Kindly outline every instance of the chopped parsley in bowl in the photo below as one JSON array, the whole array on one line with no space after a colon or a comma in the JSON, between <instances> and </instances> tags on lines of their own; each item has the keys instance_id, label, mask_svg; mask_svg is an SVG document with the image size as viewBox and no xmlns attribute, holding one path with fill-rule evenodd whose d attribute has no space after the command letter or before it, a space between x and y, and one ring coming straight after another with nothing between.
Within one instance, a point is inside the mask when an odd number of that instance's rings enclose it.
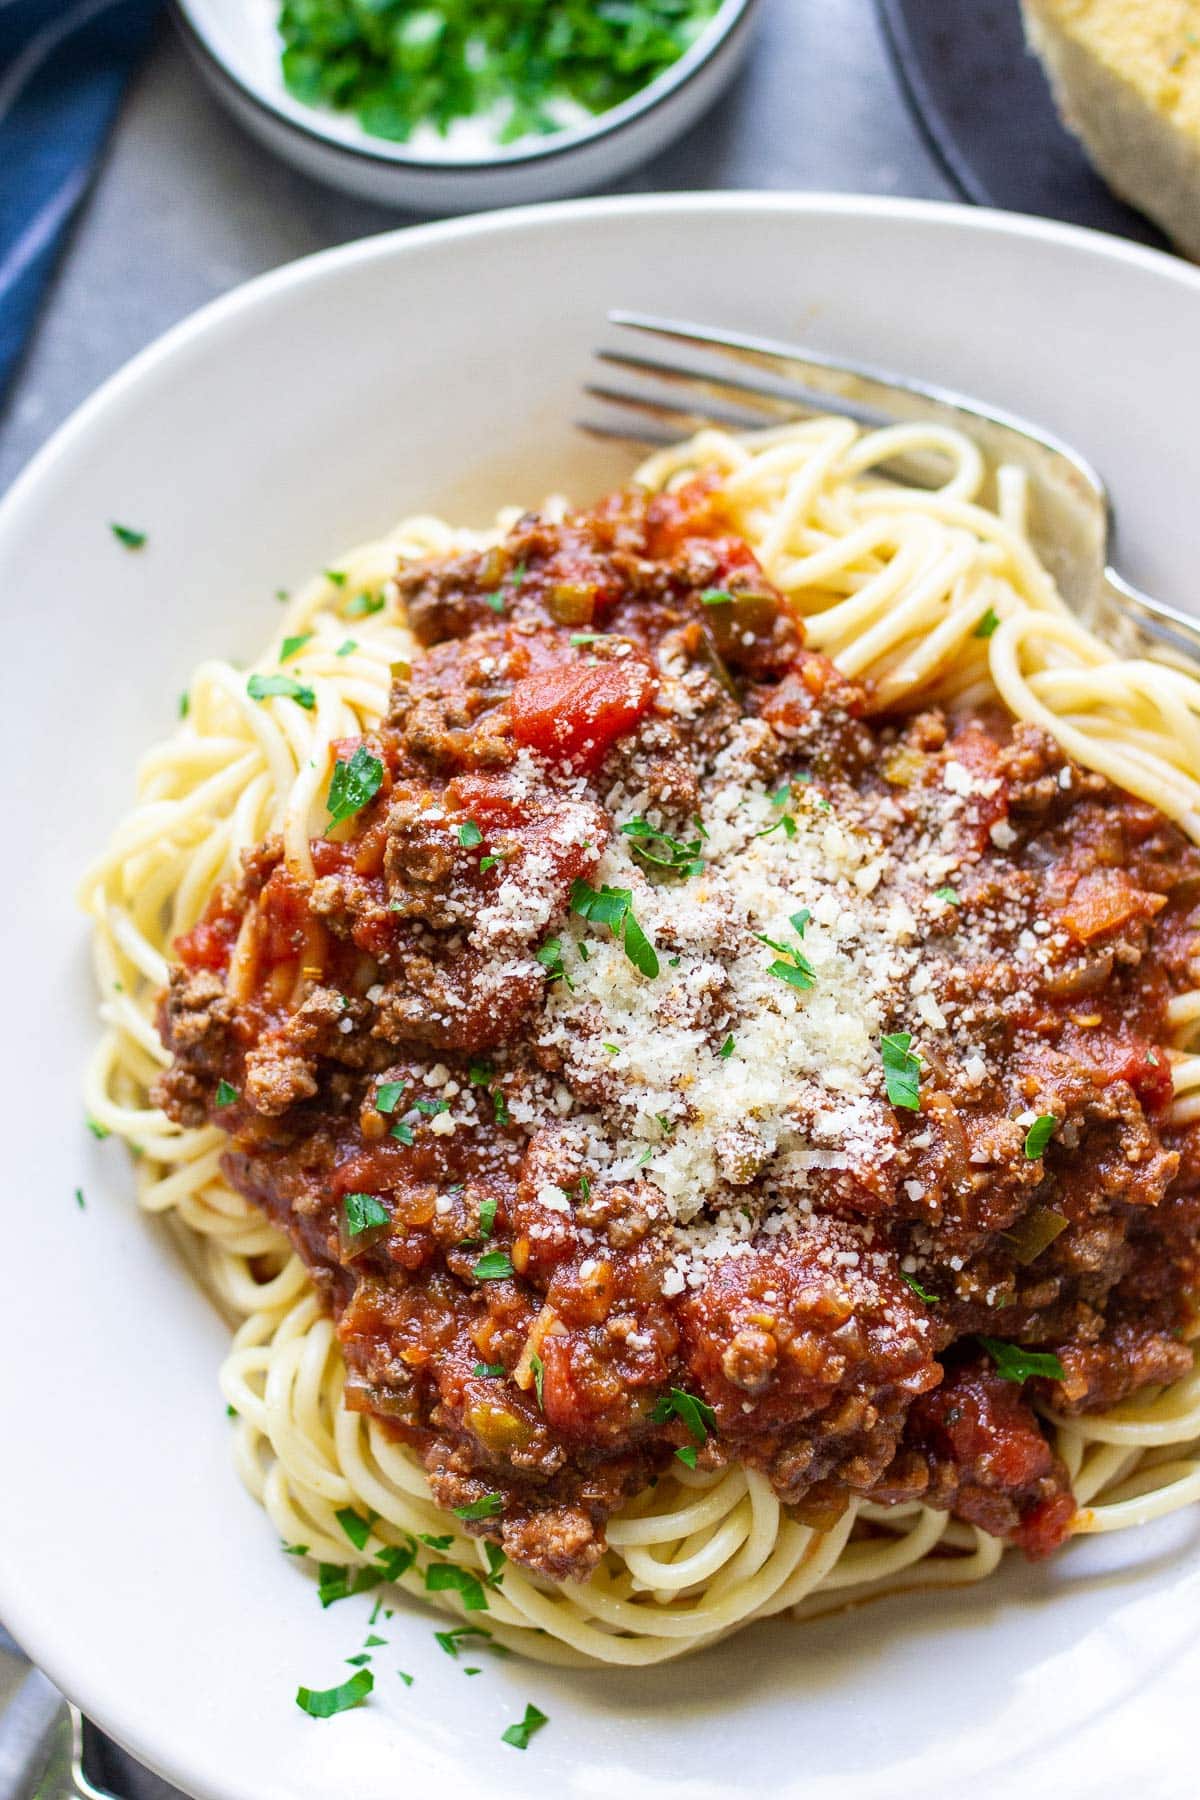
<instances>
[{"instance_id":1,"label":"chopped parsley in bowl","mask_svg":"<svg viewBox=\"0 0 1200 1800\"><path fill-rule=\"evenodd\" d=\"M630 99L684 55L719 10L720 0L439 0L283 0L279 14L284 82L295 100L351 114L368 134L400 144L431 135L504 145L569 129Z\"/></svg>"}]
</instances>

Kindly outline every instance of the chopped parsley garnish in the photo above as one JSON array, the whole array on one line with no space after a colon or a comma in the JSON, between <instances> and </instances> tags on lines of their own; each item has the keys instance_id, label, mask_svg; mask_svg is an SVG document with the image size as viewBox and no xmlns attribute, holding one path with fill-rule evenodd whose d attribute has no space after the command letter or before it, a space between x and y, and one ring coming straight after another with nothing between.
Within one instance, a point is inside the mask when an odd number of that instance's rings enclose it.
<instances>
[{"instance_id":1,"label":"chopped parsley garnish","mask_svg":"<svg viewBox=\"0 0 1200 1800\"><path fill-rule=\"evenodd\" d=\"M489 1572L485 1579L485 1585L495 1588L501 1587L503 1582L503 1569L507 1561L507 1556L502 1548L489 1539L483 1541L485 1554L489 1565Z\"/></svg>"},{"instance_id":2,"label":"chopped parsley garnish","mask_svg":"<svg viewBox=\"0 0 1200 1800\"><path fill-rule=\"evenodd\" d=\"M371 1529L371 1521L363 1518L350 1507L338 1510L335 1514L337 1521L347 1537L357 1550L362 1551L367 1543Z\"/></svg>"},{"instance_id":3,"label":"chopped parsley garnish","mask_svg":"<svg viewBox=\"0 0 1200 1800\"><path fill-rule=\"evenodd\" d=\"M523 1719L507 1728L501 1735L502 1741L522 1751L527 1749L532 1735L548 1723L548 1717L530 1702L526 1707Z\"/></svg>"},{"instance_id":4,"label":"chopped parsley garnish","mask_svg":"<svg viewBox=\"0 0 1200 1800\"><path fill-rule=\"evenodd\" d=\"M110 522L110 529L114 537L126 548L132 550L140 549L148 542L146 533L116 522Z\"/></svg>"},{"instance_id":5,"label":"chopped parsley garnish","mask_svg":"<svg viewBox=\"0 0 1200 1800\"><path fill-rule=\"evenodd\" d=\"M190 711L190 694L185 690L180 693L178 704L178 714L181 719L186 719Z\"/></svg>"},{"instance_id":6,"label":"chopped parsley garnish","mask_svg":"<svg viewBox=\"0 0 1200 1800\"><path fill-rule=\"evenodd\" d=\"M788 841L794 840L798 832L797 822L793 814L786 811L782 817L755 833L755 838L765 838L782 829ZM785 783L770 796L771 804L776 807L786 806L791 797L792 782ZM804 909L805 921L809 916L808 909Z\"/></svg>"},{"instance_id":7,"label":"chopped parsley garnish","mask_svg":"<svg viewBox=\"0 0 1200 1800\"><path fill-rule=\"evenodd\" d=\"M999 617L993 608L989 606L974 628L972 636L979 639L987 639L994 633L1000 623Z\"/></svg>"},{"instance_id":8,"label":"chopped parsley garnish","mask_svg":"<svg viewBox=\"0 0 1200 1800\"><path fill-rule=\"evenodd\" d=\"M453 1533L436 1534L418 1533L419 1541L425 1544L430 1548L438 1552L443 1552L449 1549L454 1541Z\"/></svg>"},{"instance_id":9,"label":"chopped parsley garnish","mask_svg":"<svg viewBox=\"0 0 1200 1800\"><path fill-rule=\"evenodd\" d=\"M326 832L363 809L378 793L383 777L383 763L360 743L348 762L337 759L332 775L326 803L330 817Z\"/></svg>"},{"instance_id":10,"label":"chopped parsley garnish","mask_svg":"<svg viewBox=\"0 0 1200 1800\"><path fill-rule=\"evenodd\" d=\"M385 603L383 596L362 592L353 597L344 609L344 617L349 618L357 618L369 616L383 610ZM342 581L346 579L343 574Z\"/></svg>"},{"instance_id":11,"label":"chopped parsley garnish","mask_svg":"<svg viewBox=\"0 0 1200 1800\"><path fill-rule=\"evenodd\" d=\"M1038 1377L1061 1381L1066 1377L1063 1365L1056 1354L1029 1350L1019 1345L981 1335L979 1342L994 1362L997 1372L1003 1379L1019 1383Z\"/></svg>"},{"instance_id":12,"label":"chopped parsley garnish","mask_svg":"<svg viewBox=\"0 0 1200 1800\"><path fill-rule=\"evenodd\" d=\"M480 1203L478 1231L474 1237L463 1241L462 1247L477 1245L487 1240L492 1234L495 1224L498 1202L494 1196L488 1196Z\"/></svg>"},{"instance_id":13,"label":"chopped parsley garnish","mask_svg":"<svg viewBox=\"0 0 1200 1800\"><path fill-rule=\"evenodd\" d=\"M457 1591L465 1611L488 1610L488 1601L482 1584L478 1577L456 1565L442 1563L430 1565L425 1572L425 1585L428 1592Z\"/></svg>"},{"instance_id":14,"label":"chopped parsley garnish","mask_svg":"<svg viewBox=\"0 0 1200 1800\"><path fill-rule=\"evenodd\" d=\"M402 1121L391 1127L389 1135L406 1146L412 1146L415 1141L412 1129L408 1124Z\"/></svg>"},{"instance_id":15,"label":"chopped parsley garnish","mask_svg":"<svg viewBox=\"0 0 1200 1800\"><path fill-rule=\"evenodd\" d=\"M414 1102L414 1109L429 1117L435 1117L450 1110L450 1103L444 1099L435 1100L419 1099Z\"/></svg>"},{"instance_id":16,"label":"chopped parsley garnish","mask_svg":"<svg viewBox=\"0 0 1200 1800\"><path fill-rule=\"evenodd\" d=\"M330 568L324 571L326 579L336 586L340 587L345 585L347 578L346 571Z\"/></svg>"},{"instance_id":17,"label":"chopped parsley garnish","mask_svg":"<svg viewBox=\"0 0 1200 1800\"><path fill-rule=\"evenodd\" d=\"M1056 1115L1051 1113L1039 1115L1029 1127L1024 1140L1024 1153L1026 1158L1031 1160L1041 1157L1045 1151L1052 1137L1058 1122Z\"/></svg>"},{"instance_id":18,"label":"chopped parsley garnish","mask_svg":"<svg viewBox=\"0 0 1200 1800\"><path fill-rule=\"evenodd\" d=\"M401 1670L396 1671L399 1678L408 1688L413 1685L414 1678L411 1674Z\"/></svg>"},{"instance_id":19,"label":"chopped parsley garnish","mask_svg":"<svg viewBox=\"0 0 1200 1800\"><path fill-rule=\"evenodd\" d=\"M318 1569L318 1599L323 1609L340 1600L366 1592L377 1586L385 1578L385 1574L379 1570L369 1568L353 1570L334 1564L320 1563Z\"/></svg>"},{"instance_id":20,"label":"chopped parsley garnish","mask_svg":"<svg viewBox=\"0 0 1200 1800\"><path fill-rule=\"evenodd\" d=\"M364 1652L345 1658L346 1663L352 1666L361 1667L370 1663L371 1659L370 1654Z\"/></svg>"},{"instance_id":21,"label":"chopped parsley garnish","mask_svg":"<svg viewBox=\"0 0 1200 1800\"><path fill-rule=\"evenodd\" d=\"M513 1275L514 1269L510 1258L506 1252L496 1250L485 1253L475 1264L471 1272L476 1280L490 1280L505 1279Z\"/></svg>"},{"instance_id":22,"label":"chopped parsley garnish","mask_svg":"<svg viewBox=\"0 0 1200 1800\"><path fill-rule=\"evenodd\" d=\"M285 1542L280 1545L284 1554L295 1556L307 1556L309 1553L309 1546L300 1544L289 1544Z\"/></svg>"},{"instance_id":23,"label":"chopped parsley garnish","mask_svg":"<svg viewBox=\"0 0 1200 1800\"><path fill-rule=\"evenodd\" d=\"M697 1450L694 1445L678 1447L674 1452L675 1457L682 1463L690 1469L695 1470L697 1463Z\"/></svg>"},{"instance_id":24,"label":"chopped parsley garnish","mask_svg":"<svg viewBox=\"0 0 1200 1800\"><path fill-rule=\"evenodd\" d=\"M543 1390L544 1384L544 1361L537 1353L532 1353L530 1359L530 1366L533 1377L535 1392L539 1409L544 1410Z\"/></svg>"},{"instance_id":25,"label":"chopped parsley garnish","mask_svg":"<svg viewBox=\"0 0 1200 1800\"><path fill-rule=\"evenodd\" d=\"M492 1633L485 1627L469 1624L465 1624L440 1631L435 1631L433 1635L436 1641L445 1653L453 1658L457 1658L459 1646L467 1640L482 1640L477 1648L487 1648L502 1656L508 1654L506 1647L492 1642Z\"/></svg>"},{"instance_id":26,"label":"chopped parsley garnish","mask_svg":"<svg viewBox=\"0 0 1200 1800\"><path fill-rule=\"evenodd\" d=\"M501 144L562 129L560 106L565 100L596 114L629 99L689 50L716 10L717 0L629 0L596 6L589 0L566 0L551 7L522 0L488 0L430 6L419 1L285 0L275 8L282 42L282 75L289 92L305 105L333 106L355 118L368 134L403 144L423 125L445 133L460 119L497 116L495 135Z\"/></svg>"},{"instance_id":27,"label":"chopped parsley garnish","mask_svg":"<svg viewBox=\"0 0 1200 1800\"><path fill-rule=\"evenodd\" d=\"M534 952L535 960L545 969L548 982L562 980L569 991L574 991L574 986L563 964L562 941L559 937L553 937Z\"/></svg>"},{"instance_id":28,"label":"chopped parsley garnish","mask_svg":"<svg viewBox=\"0 0 1200 1800\"><path fill-rule=\"evenodd\" d=\"M74 1190L74 1198L78 1209L82 1210L86 1210L86 1200L82 1188L76 1187Z\"/></svg>"},{"instance_id":29,"label":"chopped parsley garnish","mask_svg":"<svg viewBox=\"0 0 1200 1800\"><path fill-rule=\"evenodd\" d=\"M218 1083L215 1098L215 1105L221 1108L229 1106L238 1100L239 1096L238 1090L226 1080L222 1079Z\"/></svg>"},{"instance_id":30,"label":"chopped parsley garnish","mask_svg":"<svg viewBox=\"0 0 1200 1800\"><path fill-rule=\"evenodd\" d=\"M510 1122L510 1116L503 1092L499 1085L491 1086L494 1072L490 1064L476 1060L469 1065L469 1080L472 1086L481 1086L489 1089L488 1096L492 1102L494 1119L497 1124L506 1125ZM493 1218L495 1209L493 1202L492 1211Z\"/></svg>"},{"instance_id":31,"label":"chopped parsley garnish","mask_svg":"<svg viewBox=\"0 0 1200 1800\"><path fill-rule=\"evenodd\" d=\"M505 601L502 593L497 592L482 596L486 605L496 613L500 613L504 610Z\"/></svg>"},{"instance_id":32,"label":"chopped parsley garnish","mask_svg":"<svg viewBox=\"0 0 1200 1800\"><path fill-rule=\"evenodd\" d=\"M961 904L957 891L950 885L940 887L934 891L934 897L946 904L956 907Z\"/></svg>"},{"instance_id":33,"label":"chopped parsley garnish","mask_svg":"<svg viewBox=\"0 0 1200 1800\"><path fill-rule=\"evenodd\" d=\"M504 1503L502 1495L498 1492L490 1492L473 1502L453 1509L456 1516L466 1521L476 1521L494 1517L502 1512Z\"/></svg>"},{"instance_id":34,"label":"chopped parsley garnish","mask_svg":"<svg viewBox=\"0 0 1200 1800\"><path fill-rule=\"evenodd\" d=\"M486 855L480 858L479 865L480 873L485 873L493 867L498 865L501 859L498 855Z\"/></svg>"},{"instance_id":35,"label":"chopped parsley garnish","mask_svg":"<svg viewBox=\"0 0 1200 1800\"><path fill-rule=\"evenodd\" d=\"M469 819L459 826L457 834L460 845L466 848L475 847L483 841L483 834L478 824L473 819Z\"/></svg>"},{"instance_id":36,"label":"chopped parsley garnish","mask_svg":"<svg viewBox=\"0 0 1200 1800\"><path fill-rule=\"evenodd\" d=\"M296 1692L296 1704L312 1718L327 1718L360 1705L374 1688L374 1677L369 1669L361 1668L342 1685L325 1690L311 1690L301 1685Z\"/></svg>"},{"instance_id":37,"label":"chopped parsley garnish","mask_svg":"<svg viewBox=\"0 0 1200 1800\"><path fill-rule=\"evenodd\" d=\"M695 876L703 872L705 865L700 853L701 838L683 841L655 828L643 816L637 816L620 826L620 834L635 840L631 846L632 854L642 863L677 876Z\"/></svg>"},{"instance_id":38,"label":"chopped parsley garnish","mask_svg":"<svg viewBox=\"0 0 1200 1800\"><path fill-rule=\"evenodd\" d=\"M801 990L808 990L816 986L816 975L809 961L800 949L780 942L762 933L756 933L756 938L778 953L777 959L768 966L767 973ZM801 939L810 915L807 908L790 916L790 922Z\"/></svg>"},{"instance_id":39,"label":"chopped parsley garnish","mask_svg":"<svg viewBox=\"0 0 1200 1800\"><path fill-rule=\"evenodd\" d=\"M385 1114L391 1114L395 1109L406 1086L403 1079L380 1084L376 1091L374 1104L378 1111Z\"/></svg>"},{"instance_id":40,"label":"chopped parsley garnish","mask_svg":"<svg viewBox=\"0 0 1200 1800\"><path fill-rule=\"evenodd\" d=\"M111 1135L110 1129L89 1116L86 1120L87 1128L94 1138L102 1141Z\"/></svg>"},{"instance_id":41,"label":"chopped parsley garnish","mask_svg":"<svg viewBox=\"0 0 1200 1800\"><path fill-rule=\"evenodd\" d=\"M735 597L730 591L721 588L711 587L702 591L699 597L702 605L709 606L732 604Z\"/></svg>"},{"instance_id":42,"label":"chopped parsley garnish","mask_svg":"<svg viewBox=\"0 0 1200 1800\"><path fill-rule=\"evenodd\" d=\"M880 1041L887 1095L893 1106L919 1111L919 1085L921 1061L910 1049L912 1038L910 1032L884 1034Z\"/></svg>"},{"instance_id":43,"label":"chopped parsley garnish","mask_svg":"<svg viewBox=\"0 0 1200 1800\"><path fill-rule=\"evenodd\" d=\"M735 1047L735 1040L731 1034L726 1037L717 1054L723 1059L727 1059L734 1053Z\"/></svg>"},{"instance_id":44,"label":"chopped parsley garnish","mask_svg":"<svg viewBox=\"0 0 1200 1800\"><path fill-rule=\"evenodd\" d=\"M603 640L606 634L591 632L572 633L569 638L570 647L586 647Z\"/></svg>"},{"instance_id":45,"label":"chopped parsley garnish","mask_svg":"<svg viewBox=\"0 0 1200 1800\"><path fill-rule=\"evenodd\" d=\"M476 1363L471 1372L474 1377L483 1378L499 1379L504 1377L506 1372L503 1364L496 1364Z\"/></svg>"},{"instance_id":46,"label":"chopped parsley garnish","mask_svg":"<svg viewBox=\"0 0 1200 1800\"><path fill-rule=\"evenodd\" d=\"M708 1403L684 1390L673 1386L668 1395L660 1397L649 1416L652 1422L662 1424L674 1417L680 1420L697 1445L703 1445L710 1433L716 1433L716 1414Z\"/></svg>"},{"instance_id":47,"label":"chopped parsley garnish","mask_svg":"<svg viewBox=\"0 0 1200 1800\"><path fill-rule=\"evenodd\" d=\"M285 638L282 645L279 659L281 663L289 660L297 654L313 637L313 632L309 632Z\"/></svg>"},{"instance_id":48,"label":"chopped parsley garnish","mask_svg":"<svg viewBox=\"0 0 1200 1800\"><path fill-rule=\"evenodd\" d=\"M347 637L338 648L335 653L337 657L343 658L353 653L358 648L356 640Z\"/></svg>"},{"instance_id":49,"label":"chopped parsley garnish","mask_svg":"<svg viewBox=\"0 0 1200 1800\"><path fill-rule=\"evenodd\" d=\"M271 697L281 697L290 698L308 711L315 707L315 694L312 688L300 683L290 676L279 674L264 675L256 672L250 676L247 685L247 692L252 699L259 701Z\"/></svg>"},{"instance_id":50,"label":"chopped parsley garnish","mask_svg":"<svg viewBox=\"0 0 1200 1800\"><path fill-rule=\"evenodd\" d=\"M937 1303L939 1296L924 1288L915 1276L902 1269L900 1273L902 1279L915 1295L927 1305L932 1305Z\"/></svg>"},{"instance_id":51,"label":"chopped parsley garnish","mask_svg":"<svg viewBox=\"0 0 1200 1800\"><path fill-rule=\"evenodd\" d=\"M605 886L597 890L580 877L573 883L570 896L570 907L573 912L593 923L608 925L622 942L627 958L645 977L654 978L659 974L659 962L655 949L634 917L632 910L632 890Z\"/></svg>"},{"instance_id":52,"label":"chopped parsley garnish","mask_svg":"<svg viewBox=\"0 0 1200 1800\"><path fill-rule=\"evenodd\" d=\"M372 1195L364 1193L350 1193L343 1198L343 1217L347 1235L353 1237L360 1235L368 1230L389 1224L390 1215L380 1200Z\"/></svg>"},{"instance_id":53,"label":"chopped parsley garnish","mask_svg":"<svg viewBox=\"0 0 1200 1800\"><path fill-rule=\"evenodd\" d=\"M411 1547L388 1545L382 1550L376 1553L374 1560L379 1564L382 1572L381 1578L394 1583L411 1568L416 1558L415 1544Z\"/></svg>"}]
</instances>

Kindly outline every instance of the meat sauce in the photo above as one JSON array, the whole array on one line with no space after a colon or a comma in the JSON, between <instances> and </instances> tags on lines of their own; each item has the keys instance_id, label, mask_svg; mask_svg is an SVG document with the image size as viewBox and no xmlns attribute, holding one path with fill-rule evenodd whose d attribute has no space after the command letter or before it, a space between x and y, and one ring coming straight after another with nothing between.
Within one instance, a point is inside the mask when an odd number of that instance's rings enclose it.
<instances>
[{"instance_id":1,"label":"meat sauce","mask_svg":"<svg viewBox=\"0 0 1200 1800\"><path fill-rule=\"evenodd\" d=\"M557 526L527 517L498 548L402 570L400 596L424 655L395 681L388 718L364 743L381 779L356 817L313 842L311 879L268 840L178 944L160 1024L174 1059L156 1094L174 1120L222 1127L230 1182L288 1232L338 1323L350 1406L371 1413L422 1458L438 1502L484 1513L467 1526L551 1577L584 1577L603 1553L605 1518L678 1456L704 1470L738 1460L763 1471L797 1517L824 1527L855 1497L928 1501L1042 1556L1068 1534L1075 1502L1031 1401L1085 1411L1187 1371L1200 1220L1196 1144L1172 1125L1166 1002L1195 983L1200 857L1161 815L1066 761L1050 740L993 712L868 721L869 696L802 644L802 635L702 481L671 498L622 494ZM750 720L762 782L822 780L873 815L899 859L951 765L975 796L955 815L956 889L927 931L939 1002L971 1016L987 1077L954 1044L923 1037L919 1105L887 1109L888 1146L873 1163L828 1181L787 1231L755 1235L682 1286L670 1276L681 1235L651 1174L591 1169L561 1128L587 1096L536 1032L550 993L565 980L558 937L616 829L611 796L635 774L655 824L700 848L706 789L724 745ZM1041 1353L1062 1378L1003 1379L982 1336ZM1050 1142L1030 1155L1022 1110L1054 1112ZM1045 954L1017 979L1016 956L1037 925ZM486 909L495 922L478 942L467 926ZM912 1030L911 1012L896 1010L886 1031Z\"/></svg>"}]
</instances>

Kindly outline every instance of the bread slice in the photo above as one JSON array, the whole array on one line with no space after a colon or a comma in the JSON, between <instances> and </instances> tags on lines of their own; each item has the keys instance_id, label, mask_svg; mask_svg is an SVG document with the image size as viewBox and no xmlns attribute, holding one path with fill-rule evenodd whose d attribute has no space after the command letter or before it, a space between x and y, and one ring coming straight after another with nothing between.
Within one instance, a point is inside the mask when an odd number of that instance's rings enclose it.
<instances>
[{"instance_id":1,"label":"bread slice","mask_svg":"<svg viewBox=\"0 0 1200 1800\"><path fill-rule=\"evenodd\" d=\"M1028 39L1047 69L1059 109L1087 150L1095 166L1116 192L1160 224L1186 254L1200 260L1200 0L1021 0Z\"/></svg>"}]
</instances>

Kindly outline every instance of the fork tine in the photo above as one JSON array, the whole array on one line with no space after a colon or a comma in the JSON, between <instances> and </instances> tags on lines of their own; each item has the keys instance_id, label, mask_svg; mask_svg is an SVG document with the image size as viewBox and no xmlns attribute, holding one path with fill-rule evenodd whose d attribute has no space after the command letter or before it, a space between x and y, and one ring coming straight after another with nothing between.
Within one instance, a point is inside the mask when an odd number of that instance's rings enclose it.
<instances>
[{"instance_id":1,"label":"fork tine","mask_svg":"<svg viewBox=\"0 0 1200 1800\"><path fill-rule=\"evenodd\" d=\"M576 428L595 438L642 444L657 448L667 448L678 441L676 434L631 422L621 425L585 417L573 420Z\"/></svg>"},{"instance_id":2,"label":"fork tine","mask_svg":"<svg viewBox=\"0 0 1200 1800\"><path fill-rule=\"evenodd\" d=\"M714 425L737 431L760 430L775 420L794 421L806 412L839 410L818 400L815 407L801 408L777 396L762 396L770 404L766 416L751 411L738 388L739 407L718 403L704 405L703 410L690 410L651 394L620 389L597 383L585 384L584 392L607 405L658 423L667 429L620 427L580 420L576 423L594 436L623 438L664 448ZM912 455L896 457L878 467L877 473L889 480L921 487L936 487L945 476L939 461ZM710 383L702 376L693 378L688 370L675 370L678 383L697 390L699 398L723 387L719 382ZM638 364L638 359L627 359L597 351L605 360ZM662 365L642 362L648 372L661 371Z\"/></svg>"},{"instance_id":3,"label":"fork tine","mask_svg":"<svg viewBox=\"0 0 1200 1800\"><path fill-rule=\"evenodd\" d=\"M886 382L890 379L877 370L853 370L820 353L737 332L616 308L608 313L609 323L679 343L689 344L777 377L788 371L827 370L831 376L854 373L869 374Z\"/></svg>"},{"instance_id":4,"label":"fork tine","mask_svg":"<svg viewBox=\"0 0 1200 1800\"><path fill-rule=\"evenodd\" d=\"M625 408L671 426L678 433L690 435L715 423L734 430L761 429L763 418L749 409L717 405L705 406L702 410L689 408L651 394L620 389L597 383L588 383L584 389L587 394L610 405Z\"/></svg>"},{"instance_id":5,"label":"fork tine","mask_svg":"<svg viewBox=\"0 0 1200 1800\"><path fill-rule=\"evenodd\" d=\"M744 406L753 404L773 419L794 420L798 413L838 413L866 426L877 427L892 422L892 415L837 394L819 389L802 382L782 379L776 376L765 381L743 380L731 375L722 377L696 368L621 351L601 349L596 352L597 359L649 376L667 385L688 385L695 391L723 401L731 397ZM697 337L706 350L716 347Z\"/></svg>"}]
</instances>

